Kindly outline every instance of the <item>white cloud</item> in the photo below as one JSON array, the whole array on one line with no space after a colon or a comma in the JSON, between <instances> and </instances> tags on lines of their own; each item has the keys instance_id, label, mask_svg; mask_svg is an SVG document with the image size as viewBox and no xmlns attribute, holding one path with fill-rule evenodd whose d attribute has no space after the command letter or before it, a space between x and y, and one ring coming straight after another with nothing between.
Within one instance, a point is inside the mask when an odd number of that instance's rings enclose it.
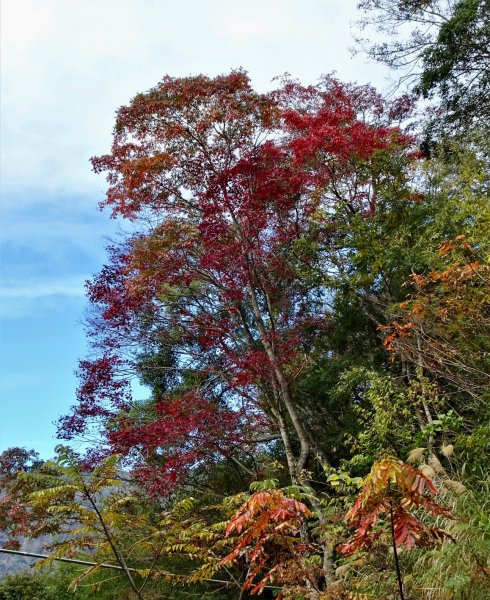
<instances>
[{"instance_id":1,"label":"white cloud","mask_svg":"<svg viewBox=\"0 0 490 600\"><path fill-rule=\"evenodd\" d=\"M272 77L287 71L304 80L313 81L323 72L338 71L341 77L364 79L366 71L361 61L351 61L347 48L350 42L348 23L355 15L356 0L173 0L1 0L2 111L2 184L4 195L34 186L54 195L71 190L96 194L105 187L104 181L91 173L88 158L109 149L115 109L137 93L155 85L164 74L183 75L199 72L214 74L240 66L249 69L259 88L269 87ZM369 71L377 76L381 73L374 65Z\"/></svg>"},{"instance_id":2,"label":"white cloud","mask_svg":"<svg viewBox=\"0 0 490 600\"><path fill-rule=\"evenodd\" d=\"M222 4L222 11L218 17L215 32L220 35L251 41L259 37L288 39L293 33L292 11L293 5L289 0L249 0L245 2L233 0Z\"/></svg>"}]
</instances>

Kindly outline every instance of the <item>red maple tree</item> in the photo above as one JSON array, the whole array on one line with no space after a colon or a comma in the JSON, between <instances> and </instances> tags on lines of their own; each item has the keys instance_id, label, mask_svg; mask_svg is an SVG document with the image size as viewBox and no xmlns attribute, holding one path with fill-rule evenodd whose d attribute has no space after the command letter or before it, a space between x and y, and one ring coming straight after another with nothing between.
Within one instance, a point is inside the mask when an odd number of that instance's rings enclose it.
<instances>
[{"instance_id":1,"label":"red maple tree","mask_svg":"<svg viewBox=\"0 0 490 600\"><path fill-rule=\"evenodd\" d=\"M311 363L312 350L326 326L324 303L326 291L322 278L305 280L304 273L326 268L321 248L331 240L338 219L375 213L379 187L394 175L387 155L405 164L413 158L412 141L397 125L411 107L407 99L387 104L369 87L347 86L328 76L315 86L303 86L287 78L274 93L257 94L242 70L217 77L164 78L155 88L136 97L118 111L111 153L92 160L95 173L108 172L109 189L101 206L110 207L113 215L139 222L140 228L122 246L111 248L109 264L88 285L89 299L96 310L89 329L99 358L81 363L82 378L77 407L61 424L66 437L79 434L96 418L104 427L111 451L132 453L146 479L163 480L162 489L167 490L196 463L249 450L277 431L282 441L292 480L299 481L310 457L319 455L296 394L296 380ZM142 417L128 393L128 378L138 370L138 354L144 346L163 346L175 354L173 384L156 398L151 410ZM145 368L158 370L159 365L150 361Z\"/></svg>"}]
</instances>

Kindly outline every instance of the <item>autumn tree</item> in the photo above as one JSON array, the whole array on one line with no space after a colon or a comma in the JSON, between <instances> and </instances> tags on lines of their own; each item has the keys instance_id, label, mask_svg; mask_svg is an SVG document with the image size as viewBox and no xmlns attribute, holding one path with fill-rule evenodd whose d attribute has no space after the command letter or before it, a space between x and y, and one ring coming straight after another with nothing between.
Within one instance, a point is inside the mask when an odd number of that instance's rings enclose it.
<instances>
[{"instance_id":1,"label":"autumn tree","mask_svg":"<svg viewBox=\"0 0 490 600\"><path fill-rule=\"evenodd\" d=\"M32 523L32 516L23 501L25 491L19 481L19 475L35 471L42 463L37 452L22 448L14 447L6 450L0 454L0 530L6 535L5 547L20 548L19 537L28 534Z\"/></svg>"},{"instance_id":2,"label":"autumn tree","mask_svg":"<svg viewBox=\"0 0 490 600\"><path fill-rule=\"evenodd\" d=\"M338 244L350 222L370 218L387 187L405 188L412 151L412 139L397 127L411 109L404 99L387 104L370 88L346 86L329 77L309 88L287 79L277 91L263 96L254 92L246 75L240 71L212 79L203 76L181 79L165 78L158 86L119 110L111 154L93 159L95 172L108 171L109 188L103 205L111 207L114 214L139 222L141 229L121 247L111 249L111 262L88 286L89 298L96 310L89 329L101 358L82 363L78 408L62 424L66 436L81 433L93 416L103 421L112 450L145 458L140 471L142 479L168 490L194 464L221 456L242 466L236 450L252 453L259 443L280 436L292 481L301 481L303 471L314 456L327 465L330 459L315 441L308 418L297 395L298 383L314 363L318 340L327 327L325 301L331 293L322 273L343 268L327 251ZM126 397L127 376L144 369L144 373L173 371L173 381L143 410ZM153 344L173 355L173 363L164 365L147 357L138 362L143 347Z\"/></svg>"},{"instance_id":3,"label":"autumn tree","mask_svg":"<svg viewBox=\"0 0 490 600\"><path fill-rule=\"evenodd\" d=\"M270 94L257 94L243 71L217 77L168 78L118 111L111 153L92 159L95 172L108 174L108 192L101 205L132 224L108 249L108 264L87 284L90 355L79 363L77 404L60 422L60 437L84 442L87 452L81 458L66 450L64 459L38 464L36 455L17 448L0 457L0 527L14 538L50 533L64 535L52 555L93 553L94 570L78 581L100 583L102 561L116 561L132 595L150 595L160 582L196 586L215 578L242 597L278 586L283 596L361 598L365 590L393 594L388 541L396 558L400 545L414 546L402 570L410 574L407 590L428 599L415 565L443 559L470 577L467 588L479 595L488 577L484 557L488 430L483 420L488 390L488 160L478 141L449 143L424 157L412 118L413 98L383 100L371 87L342 84L330 76L309 87L287 78ZM449 527L460 552L434 542L443 538L432 521L450 514L433 501L437 491L461 518ZM424 457L419 470L387 456ZM344 555L362 548L370 550L363 565ZM133 398L133 379L147 387L147 399ZM355 502L348 516L355 535L348 543L343 514ZM371 471L356 503L357 484ZM125 486L117 485L119 470L124 471Z\"/></svg>"}]
</instances>

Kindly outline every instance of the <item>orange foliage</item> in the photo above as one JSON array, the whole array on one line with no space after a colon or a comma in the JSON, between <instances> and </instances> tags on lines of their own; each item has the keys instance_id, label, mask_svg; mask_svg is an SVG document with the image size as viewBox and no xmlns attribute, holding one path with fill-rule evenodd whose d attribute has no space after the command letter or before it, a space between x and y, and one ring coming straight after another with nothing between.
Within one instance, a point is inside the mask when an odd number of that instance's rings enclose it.
<instances>
[{"instance_id":1,"label":"orange foliage","mask_svg":"<svg viewBox=\"0 0 490 600\"><path fill-rule=\"evenodd\" d=\"M222 564L228 564L242 557L249 563L249 570L242 590L250 590L250 594L258 594L262 592L267 583L275 580L283 582L293 574L302 570L299 564L302 555L313 549L313 545L302 541L298 535L301 525L310 515L308 507L297 500L286 497L279 489L263 492L255 492L239 510L227 526L226 533L227 537L234 532L240 534L232 552L222 560Z\"/></svg>"},{"instance_id":2,"label":"orange foliage","mask_svg":"<svg viewBox=\"0 0 490 600\"><path fill-rule=\"evenodd\" d=\"M450 517L450 511L436 503L432 498L438 493L432 481L418 469L393 458L388 457L374 464L371 472L367 477L360 494L354 504L347 513L345 519L356 530L354 536L338 548L346 556L359 550L371 548L391 522L393 541L396 546L405 546L411 549L414 545L431 546L449 537L442 530L425 525L412 511L419 508L429 514Z\"/></svg>"},{"instance_id":3,"label":"orange foliage","mask_svg":"<svg viewBox=\"0 0 490 600\"><path fill-rule=\"evenodd\" d=\"M489 385L489 377L483 359L488 353L488 329L490 325L488 309L490 298L490 267L478 255L478 248L472 248L463 235L459 236L440 245L439 253L445 267L422 274L412 274L406 285L416 288L407 300L399 305L401 312L398 319L377 328L385 332L384 345L387 350L403 357L408 363L412 363L461 390L472 393L477 389Z\"/></svg>"}]
</instances>

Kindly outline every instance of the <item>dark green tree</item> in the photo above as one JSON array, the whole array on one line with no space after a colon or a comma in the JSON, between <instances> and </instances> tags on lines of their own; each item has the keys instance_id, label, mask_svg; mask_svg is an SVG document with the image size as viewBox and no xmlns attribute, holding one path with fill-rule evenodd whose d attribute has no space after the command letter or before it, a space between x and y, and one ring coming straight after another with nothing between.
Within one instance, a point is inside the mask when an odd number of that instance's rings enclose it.
<instances>
[{"instance_id":1,"label":"dark green tree","mask_svg":"<svg viewBox=\"0 0 490 600\"><path fill-rule=\"evenodd\" d=\"M469 126L478 125L487 129L490 124L490 0L396 0L363 0L358 4L364 15L360 22L361 29L372 27L383 36L380 41L374 42L358 39L358 43L365 49L370 57L400 72L401 76L400 82L409 82L413 90L425 98L436 98L443 112L445 124L453 130L462 131Z\"/></svg>"}]
</instances>

